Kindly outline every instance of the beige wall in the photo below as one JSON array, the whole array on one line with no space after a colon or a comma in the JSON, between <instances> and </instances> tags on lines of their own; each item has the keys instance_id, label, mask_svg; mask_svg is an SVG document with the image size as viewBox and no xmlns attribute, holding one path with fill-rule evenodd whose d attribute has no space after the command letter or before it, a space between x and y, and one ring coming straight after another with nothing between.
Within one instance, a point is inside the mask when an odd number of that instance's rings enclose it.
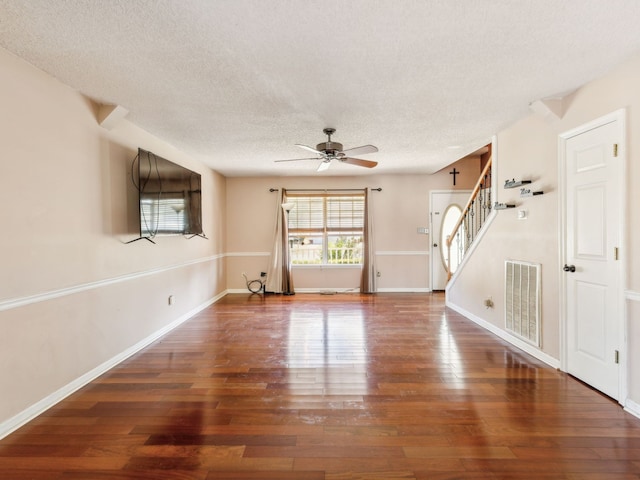
<instances>
[{"instance_id":1,"label":"beige wall","mask_svg":"<svg viewBox=\"0 0 640 480\"><path fill-rule=\"evenodd\" d=\"M227 178L227 218L228 270L227 285L230 290L247 291L241 274L245 272L250 279L258 278L261 272L266 272L273 240L277 194L269 192L269 188L316 189L380 187L383 191L371 193L374 216L374 239L377 269L380 273L377 286L380 291L425 291L429 290L429 236L417 233L417 227L429 227L429 194L431 190L453 189L450 171L452 167L432 175L377 175L362 177L331 177L322 175L307 177ZM294 287L298 291L316 291L326 289L347 290L359 288L360 268L350 267L293 266ZM471 189L480 174L479 156L458 161L454 166L463 173L457 179L456 189ZM340 168L339 164L331 168Z\"/></svg>"},{"instance_id":2,"label":"beige wall","mask_svg":"<svg viewBox=\"0 0 640 480\"><path fill-rule=\"evenodd\" d=\"M542 119L532 116L519 122L498 136L495 155L496 160L497 188L492 201L501 203L516 204L517 208L498 211L488 231L488 235L482 238L468 264L454 281L453 288L449 287L447 297L449 301L501 328L504 323L504 264L507 259L541 264L543 292L542 318L547 319L557 318L558 301L557 297L558 275L554 266L558 264L557 201L557 174L556 157L557 143L553 136L548 134L549 129ZM555 358L559 358L558 332L555 325L551 327L545 322L542 332L542 345L545 352ZM520 199L518 189L502 189L506 179L532 179L531 190L544 191L543 195ZM528 219L519 221L516 214L520 210L526 210ZM490 297L496 308L486 309L483 302Z\"/></svg>"},{"instance_id":3,"label":"beige wall","mask_svg":"<svg viewBox=\"0 0 640 480\"><path fill-rule=\"evenodd\" d=\"M0 130L3 134L0 149L0 217L2 221L0 295L0 436L18 421L16 416L36 413L39 403L53 399L75 382L213 300L225 291L226 274L224 270L226 190L224 178L126 121L110 132L97 125L95 104L63 84L0 49ZM131 185L129 170L138 146L145 148L202 174L204 212L203 225L210 239L173 237L158 238L157 245L142 241L127 245L123 242L137 236L137 194ZM168 306L168 295L174 295L175 305Z\"/></svg>"},{"instance_id":4,"label":"beige wall","mask_svg":"<svg viewBox=\"0 0 640 480\"><path fill-rule=\"evenodd\" d=\"M560 311L558 294L561 272L559 248L558 152L558 135L622 108L627 110L627 178L626 245L621 256L627 269L626 294L627 354L629 401L626 406L640 414L640 358L635 352L640 351L639 304L640 298L640 218L634 206L640 205L640 130L640 57L629 61L608 75L583 87L566 99L566 112L562 119L553 121L532 115L499 133L497 137L498 186L503 185L506 179L532 178L534 190L545 190L542 197L519 199L517 189L505 190L499 187L497 193L497 201L509 203L511 199L522 205L514 210L499 211L487 234L478 246L476 252L449 288L448 300L452 305L502 330L504 323L504 261L508 259L529 261L542 264L542 352L558 361L560 353L559 335L560 327ZM516 220L516 211L521 208L527 209L529 216L528 220ZM492 295L495 305L494 309L486 309L482 301Z\"/></svg>"}]
</instances>

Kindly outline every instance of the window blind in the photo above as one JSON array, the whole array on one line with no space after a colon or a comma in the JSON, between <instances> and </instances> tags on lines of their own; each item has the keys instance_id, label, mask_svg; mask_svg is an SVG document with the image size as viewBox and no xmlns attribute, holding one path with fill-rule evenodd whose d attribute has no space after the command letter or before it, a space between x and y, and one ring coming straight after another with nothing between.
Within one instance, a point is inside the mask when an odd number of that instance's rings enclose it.
<instances>
[{"instance_id":1,"label":"window blind","mask_svg":"<svg viewBox=\"0 0 640 480\"><path fill-rule=\"evenodd\" d=\"M292 202L295 206L290 210L288 218L289 233L302 233L314 231L322 231L324 227L324 197L313 196L311 197L295 197L287 198L287 202Z\"/></svg>"},{"instance_id":2,"label":"window blind","mask_svg":"<svg viewBox=\"0 0 640 480\"><path fill-rule=\"evenodd\" d=\"M326 198L326 224L327 230L334 232L347 231L362 230L364 223L364 198L361 196L351 196L349 197L330 197Z\"/></svg>"}]
</instances>

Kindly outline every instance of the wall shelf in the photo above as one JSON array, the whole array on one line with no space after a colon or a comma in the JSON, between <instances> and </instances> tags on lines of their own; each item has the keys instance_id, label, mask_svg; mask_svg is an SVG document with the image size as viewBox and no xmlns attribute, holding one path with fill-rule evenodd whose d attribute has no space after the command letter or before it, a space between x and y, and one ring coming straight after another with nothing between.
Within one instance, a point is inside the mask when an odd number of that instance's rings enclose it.
<instances>
[{"instance_id":1,"label":"wall shelf","mask_svg":"<svg viewBox=\"0 0 640 480\"><path fill-rule=\"evenodd\" d=\"M533 191L533 192L529 189L525 188L521 188L520 191L520 196L521 198L541 195L545 192L541 191Z\"/></svg>"},{"instance_id":2,"label":"wall shelf","mask_svg":"<svg viewBox=\"0 0 640 480\"><path fill-rule=\"evenodd\" d=\"M504 210L510 208L514 208L517 206L513 204L509 204L501 203L496 202L493 207L494 210Z\"/></svg>"},{"instance_id":3,"label":"wall shelf","mask_svg":"<svg viewBox=\"0 0 640 480\"><path fill-rule=\"evenodd\" d=\"M506 180L504 186L505 189L507 189L519 187L526 184L529 184L533 181L529 180L521 180L517 181L514 179L510 180Z\"/></svg>"}]
</instances>

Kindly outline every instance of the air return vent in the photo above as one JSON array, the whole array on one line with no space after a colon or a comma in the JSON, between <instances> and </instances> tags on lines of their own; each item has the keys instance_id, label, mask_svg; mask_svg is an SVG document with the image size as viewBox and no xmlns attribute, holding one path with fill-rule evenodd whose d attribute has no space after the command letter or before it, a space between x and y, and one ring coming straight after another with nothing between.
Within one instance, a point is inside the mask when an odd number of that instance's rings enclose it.
<instances>
[{"instance_id":1,"label":"air return vent","mask_svg":"<svg viewBox=\"0 0 640 480\"><path fill-rule=\"evenodd\" d=\"M540 346L540 265L517 261L505 261L505 315L506 329L526 341L536 346Z\"/></svg>"}]
</instances>

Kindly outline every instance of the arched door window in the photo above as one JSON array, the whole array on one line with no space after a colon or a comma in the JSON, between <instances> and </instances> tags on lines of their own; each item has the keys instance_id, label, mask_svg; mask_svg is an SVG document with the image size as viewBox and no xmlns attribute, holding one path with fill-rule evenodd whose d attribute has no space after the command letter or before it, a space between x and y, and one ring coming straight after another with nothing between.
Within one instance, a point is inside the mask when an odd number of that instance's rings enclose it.
<instances>
[{"instance_id":1,"label":"arched door window","mask_svg":"<svg viewBox=\"0 0 640 480\"><path fill-rule=\"evenodd\" d=\"M453 274L461 262L463 251L462 244L465 235L464 230L464 224L459 228L452 242L450 250L447 247L447 240L451 234L462 213L461 207L456 204L450 204L447 208L442 218L440 245L443 247L440 249L441 257L445 270L447 269L448 257L449 253L451 257L450 268L450 272Z\"/></svg>"}]
</instances>

